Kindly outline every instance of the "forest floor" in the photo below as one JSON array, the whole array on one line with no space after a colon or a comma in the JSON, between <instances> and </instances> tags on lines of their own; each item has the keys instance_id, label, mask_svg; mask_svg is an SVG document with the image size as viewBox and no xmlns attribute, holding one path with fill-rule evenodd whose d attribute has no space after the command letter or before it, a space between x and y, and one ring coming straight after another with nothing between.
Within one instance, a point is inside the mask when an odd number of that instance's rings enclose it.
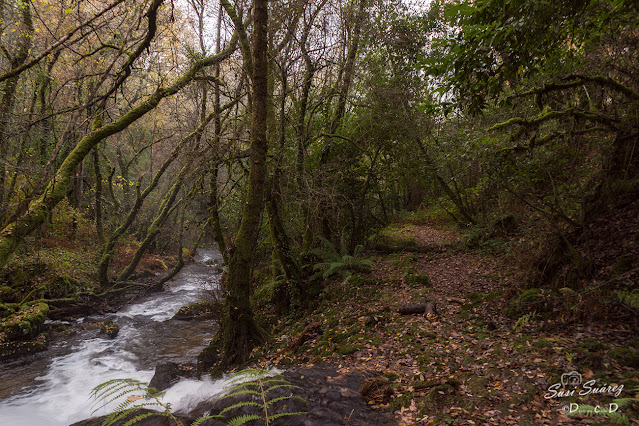
<instances>
[{"instance_id":1,"label":"forest floor","mask_svg":"<svg viewBox=\"0 0 639 426\"><path fill-rule=\"evenodd\" d=\"M334 280L323 292L320 305L300 324L282 319L274 331L271 344L258 354L260 365L291 366L333 365L343 373L363 372L381 377L364 392L373 408L393 413L400 424L609 424L610 419L574 412L591 407L625 415L631 423L639 424L637 403L616 408L612 399L634 397L639 391L639 339L634 328L622 322L580 323L551 315L541 318L512 305L512 296L526 287L511 258L501 253L469 249L460 243L458 231L408 223L394 226L394 241L412 241L405 249L363 252L373 262L369 271ZM434 303L438 315L403 315L398 312L404 305ZM519 314L505 316L505 309Z\"/></svg>"}]
</instances>

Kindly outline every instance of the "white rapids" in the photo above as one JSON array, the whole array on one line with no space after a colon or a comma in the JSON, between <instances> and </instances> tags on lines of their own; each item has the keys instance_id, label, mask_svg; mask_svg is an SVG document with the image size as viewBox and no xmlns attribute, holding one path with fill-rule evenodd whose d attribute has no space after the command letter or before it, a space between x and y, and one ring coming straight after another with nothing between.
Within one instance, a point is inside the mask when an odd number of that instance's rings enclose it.
<instances>
[{"instance_id":1,"label":"white rapids","mask_svg":"<svg viewBox=\"0 0 639 426\"><path fill-rule=\"evenodd\" d=\"M65 426L86 418L108 414L116 404L107 405L94 412L95 402L88 397L94 387L111 379L126 378L147 382L152 378L155 364L160 361L192 361L216 331L210 322L170 320L181 306L197 300L207 291L217 288L220 275L206 263L221 262L219 252L212 250L199 250L194 264L189 264L168 284L166 291L152 295L140 302L123 308L118 313L78 320L71 329L78 328L81 336L65 354L35 361L43 363L40 367L41 374L21 390L0 402L0 425L25 426ZM223 391L225 384L223 380L214 381L207 378L202 380L186 379L180 381L166 391L163 402L170 402L174 412L185 412L195 407L199 402ZM96 330L82 330L83 321L112 320L120 326L120 331L115 340L97 336Z\"/></svg>"}]
</instances>

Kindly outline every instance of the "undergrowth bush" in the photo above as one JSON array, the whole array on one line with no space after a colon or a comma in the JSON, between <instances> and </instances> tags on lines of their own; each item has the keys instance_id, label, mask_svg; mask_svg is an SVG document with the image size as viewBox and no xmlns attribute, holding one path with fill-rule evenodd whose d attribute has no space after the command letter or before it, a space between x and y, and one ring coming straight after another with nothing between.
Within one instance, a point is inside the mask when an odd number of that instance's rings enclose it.
<instances>
[{"instance_id":1,"label":"undergrowth bush","mask_svg":"<svg viewBox=\"0 0 639 426\"><path fill-rule=\"evenodd\" d=\"M311 280L319 278L327 278L333 275L338 274L348 281L354 271L362 271L366 272L372 263L370 259L361 258L364 247L361 245L356 246L352 255L348 253L344 239L342 237L340 251L338 251L332 243L323 237L319 237L322 242L322 247L317 249L313 250L313 254L324 261L315 264L313 268L319 271L311 277Z\"/></svg>"}]
</instances>

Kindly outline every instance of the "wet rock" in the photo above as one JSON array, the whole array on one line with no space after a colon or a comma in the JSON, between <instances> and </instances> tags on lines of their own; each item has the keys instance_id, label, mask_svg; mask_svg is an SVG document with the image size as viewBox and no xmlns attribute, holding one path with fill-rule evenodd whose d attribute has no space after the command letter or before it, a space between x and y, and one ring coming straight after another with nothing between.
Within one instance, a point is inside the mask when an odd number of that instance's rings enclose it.
<instances>
[{"instance_id":1,"label":"wet rock","mask_svg":"<svg viewBox=\"0 0 639 426\"><path fill-rule=\"evenodd\" d=\"M142 419L133 423L136 426L165 426L169 425L173 426L177 426L173 420L170 420L161 413L156 412L146 409L142 409L126 416L112 425L117 426L123 426L134 417L143 414L154 414L150 416ZM108 416L102 416L83 420L72 424L71 426L101 426L106 418ZM195 419L188 417L176 416L179 420L183 422L183 425L191 424Z\"/></svg>"},{"instance_id":2,"label":"wet rock","mask_svg":"<svg viewBox=\"0 0 639 426\"><path fill-rule=\"evenodd\" d=\"M220 358L220 354L219 347L213 342L202 350L198 356L197 361L197 369L198 373L202 373L207 372L215 365L216 365Z\"/></svg>"},{"instance_id":3,"label":"wet rock","mask_svg":"<svg viewBox=\"0 0 639 426\"><path fill-rule=\"evenodd\" d=\"M269 424L276 426L342 426L346 424L353 426L375 425L380 426L398 424L390 414L372 410L361 396L359 391L366 377L362 372L344 372L328 366L315 366L306 368L298 368L282 373L282 378L296 387L280 387L268 392L266 397L271 401L277 398L285 398L275 401L269 408L269 414L301 412L304 414L281 417ZM203 402L189 415L196 416L208 411L213 415L235 404L246 402L261 404L261 395L243 394L225 398ZM246 405L229 410L224 415L227 419L246 414L264 415L260 407ZM286 398L292 396L296 398Z\"/></svg>"},{"instance_id":4,"label":"wet rock","mask_svg":"<svg viewBox=\"0 0 639 426\"><path fill-rule=\"evenodd\" d=\"M197 302L181 307L172 319L182 320L205 319L216 318L221 317L222 309L222 305L217 302Z\"/></svg>"},{"instance_id":5,"label":"wet rock","mask_svg":"<svg viewBox=\"0 0 639 426\"><path fill-rule=\"evenodd\" d=\"M3 340L3 337L0 333L0 360L12 358L29 354L36 352L42 351L47 349L49 341L47 333L41 333L32 339L20 340Z\"/></svg>"},{"instance_id":6,"label":"wet rock","mask_svg":"<svg viewBox=\"0 0 639 426\"><path fill-rule=\"evenodd\" d=\"M100 334L106 334L109 338L113 339L114 338L118 335L119 331L120 330L118 325L112 321L104 321L101 326L100 329Z\"/></svg>"},{"instance_id":7,"label":"wet rock","mask_svg":"<svg viewBox=\"0 0 639 426\"><path fill-rule=\"evenodd\" d=\"M192 378L196 376L196 368L193 364L185 363L178 364L173 362L161 362L156 366L154 375L149 383L149 387L152 387L160 391L167 389L176 383L182 378Z\"/></svg>"}]
</instances>

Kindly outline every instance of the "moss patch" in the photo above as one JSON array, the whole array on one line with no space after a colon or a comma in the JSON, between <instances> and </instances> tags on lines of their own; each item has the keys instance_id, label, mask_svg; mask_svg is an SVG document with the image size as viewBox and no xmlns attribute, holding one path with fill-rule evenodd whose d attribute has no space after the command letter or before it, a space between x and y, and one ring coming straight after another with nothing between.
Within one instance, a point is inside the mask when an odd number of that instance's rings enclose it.
<instances>
[{"instance_id":1,"label":"moss patch","mask_svg":"<svg viewBox=\"0 0 639 426\"><path fill-rule=\"evenodd\" d=\"M608 354L610 358L614 359L618 363L623 366L634 368L639 368L639 352L629 348L620 348L616 349L610 350Z\"/></svg>"},{"instance_id":2,"label":"moss patch","mask_svg":"<svg viewBox=\"0 0 639 426\"><path fill-rule=\"evenodd\" d=\"M49 311L48 305L43 303L39 303L31 305L26 305L14 314L3 319L0 323L0 334L5 336L5 340L14 339L22 339L33 338L43 330L44 322Z\"/></svg>"}]
</instances>

